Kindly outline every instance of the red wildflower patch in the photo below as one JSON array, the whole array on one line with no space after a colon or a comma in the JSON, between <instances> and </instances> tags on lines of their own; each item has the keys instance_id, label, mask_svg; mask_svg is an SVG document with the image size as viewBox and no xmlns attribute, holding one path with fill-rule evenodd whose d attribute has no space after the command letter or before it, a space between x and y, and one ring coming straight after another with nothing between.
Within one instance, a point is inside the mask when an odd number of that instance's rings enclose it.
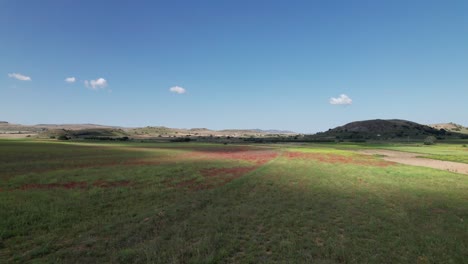
<instances>
[{"instance_id":1,"label":"red wildflower patch","mask_svg":"<svg viewBox=\"0 0 468 264\"><path fill-rule=\"evenodd\" d=\"M243 147L212 148L202 149L196 149L189 153L179 156L179 158L184 159L191 158L201 160L222 160L247 161L253 164L253 166L245 167L221 168L214 168L202 169L200 172L204 180L198 181L195 179L186 180L181 182L175 183L174 180L169 180L165 183L171 186L180 187L188 187L192 190L198 190L209 189L221 186L248 173L253 171L262 165L277 157L279 153L273 150L257 149L241 146Z\"/></svg>"},{"instance_id":2,"label":"red wildflower patch","mask_svg":"<svg viewBox=\"0 0 468 264\"><path fill-rule=\"evenodd\" d=\"M214 160L222 160L226 159L231 160L236 160L247 161L258 165L262 165L275 158L279 155L276 151L268 150L239 150L233 151L228 149L224 149L224 151L218 150L212 152L204 151L195 151L187 154L182 157L185 158L205 159Z\"/></svg>"},{"instance_id":3,"label":"red wildflower patch","mask_svg":"<svg viewBox=\"0 0 468 264\"><path fill-rule=\"evenodd\" d=\"M26 169L17 173L12 174L8 175L2 175L2 177L8 178L16 175L20 175L24 173L42 173L60 170L95 168L99 168L119 166L142 166L159 165L169 161L160 159L156 160L150 160L146 159L144 160L137 159L133 160L119 161L108 162L104 162L100 163L100 160L91 161L87 161L80 164L67 163L65 160L62 164L57 165L53 165L49 167L45 166L40 169Z\"/></svg>"},{"instance_id":4,"label":"red wildflower patch","mask_svg":"<svg viewBox=\"0 0 468 264\"><path fill-rule=\"evenodd\" d=\"M239 152L243 152L248 151L253 149L252 147L246 146L227 146L223 147L214 147L202 148L204 147L199 148L195 148L192 150L197 151L214 153L218 152L219 153L223 153L228 152L232 153Z\"/></svg>"},{"instance_id":5,"label":"red wildflower patch","mask_svg":"<svg viewBox=\"0 0 468 264\"><path fill-rule=\"evenodd\" d=\"M253 171L259 167L259 164L254 166L244 167L222 168L212 168L202 169L200 172L203 178L200 182L196 179L190 179L175 183L173 178L164 182L166 185L181 188L187 187L191 190L201 190L210 189L222 186L244 175Z\"/></svg>"},{"instance_id":6,"label":"red wildflower patch","mask_svg":"<svg viewBox=\"0 0 468 264\"><path fill-rule=\"evenodd\" d=\"M17 189L23 190L38 189L84 189L89 187L90 186L98 187L103 188L116 187L127 186L131 183L128 181L112 181L114 182L100 180L96 181L90 185L86 182L71 182L61 183L39 184L27 184L23 185Z\"/></svg>"},{"instance_id":7,"label":"red wildflower patch","mask_svg":"<svg viewBox=\"0 0 468 264\"><path fill-rule=\"evenodd\" d=\"M292 152L288 152L284 155L288 158L293 159L307 159L314 160L326 163L339 164L353 164L367 166L372 166L385 167L396 164L393 162L385 161L376 159L371 156L360 155L352 156L347 156L335 154L327 153L314 153Z\"/></svg>"},{"instance_id":8,"label":"red wildflower patch","mask_svg":"<svg viewBox=\"0 0 468 264\"><path fill-rule=\"evenodd\" d=\"M117 187L128 186L130 183L130 181L112 181L112 182L100 180L99 181L95 181L92 185L96 187L106 188L113 187Z\"/></svg>"},{"instance_id":9,"label":"red wildflower patch","mask_svg":"<svg viewBox=\"0 0 468 264\"><path fill-rule=\"evenodd\" d=\"M251 166L253 167L244 167L224 168L213 168L205 169L201 171L202 175L206 177L232 176L237 177L238 177L250 172L256 169L257 167L255 166Z\"/></svg>"},{"instance_id":10,"label":"red wildflower patch","mask_svg":"<svg viewBox=\"0 0 468 264\"><path fill-rule=\"evenodd\" d=\"M40 184L27 184L23 185L17 189L25 190L34 189L55 189L59 188L68 189L83 189L88 187L88 186L87 182L68 182L64 183L60 183Z\"/></svg>"},{"instance_id":11,"label":"red wildflower patch","mask_svg":"<svg viewBox=\"0 0 468 264\"><path fill-rule=\"evenodd\" d=\"M189 179L191 180L187 180L179 182L174 186L181 188L194 185L196 181L196 179Z\"/></svg>"}]
</instances>

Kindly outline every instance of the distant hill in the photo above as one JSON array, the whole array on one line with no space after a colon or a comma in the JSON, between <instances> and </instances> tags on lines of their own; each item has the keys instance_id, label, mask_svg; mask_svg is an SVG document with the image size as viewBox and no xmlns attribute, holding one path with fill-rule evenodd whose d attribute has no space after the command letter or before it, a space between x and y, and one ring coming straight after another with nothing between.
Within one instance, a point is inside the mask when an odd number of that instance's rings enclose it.
<instances>
[{"instance_id":1,"label":"distant hill","mask_svg":"<svg viewBox=\"0 0 468 264\"><path fill-rule=\"evenodd\" d=\"M261 133L274 134L297 134L296 132L287 130L277 130L273 129L265 130L257 129L253 129L256 131L263 132Z\"/></svg>"},{"instance_id":2,"label":"distant hill","mask_svg":"<svg viewBox=\"0 0 468 264\"><path fill-rule=\"evenodd\" d=\"M18 131L29 132L33 132L37 133L55 129L76 130L88 129L101 128L114 128L116 129L120 127L99 125L93 124L45 124L29 125L25 125L9 123L5 121L0 121L0 132L11 131L11 132Z\"/></svg>"},{"instance_id":3,"label":"distant hill","mask_svg":"<svg viewBox=\"0 0 468 264\"><path fill-rule=\"evenodd\" d=\"M443 137L452 136L456 136L456 133L454 133L409 121L396 119L386 120L377 119L373 120L369 120L352 122L329 130L325 132L318 133L313 136L314 138L345 140L356 140L356 141L372 139L380 139L384 140L397 139L417 139L424 138L428 136Z\"/></svg>"},{"instance_id":4,"label":"distant hill","mask_svg":"<svg viewBox=\"0 0 468 264\"><path fill-rule=\"evenodd\" d=\"M215 130L211 130L206 128L202 128L182 129L162 127L163 126L153 127L149 126L149 127L126 129L127 132L131 135L139 137L158 137L183 136L206 137L247 137L254 136L259 137L266 136L272 134L297 134L291 131L273 130L247 129L235 129Z\"/></svg>"},{"instance_id":5,"label":"distant hill","mask_svg":"<svg viewBox=\"0 0 468 264\"><path fill-rule=\"evenodd\" d=\"M107 138L109 139L114 138L118 138L127 137L127 133L122 129L104 128L85 128L81 129L76 129L72 130L62 129L50 129L39 133L40 137L64 138L75 139L102 139Z\"/></svg>"},{"instance_id":6,"label":"distant hill","mask_svg":"<svg viewBox=\"0 0 468 264\"><path fill-rule=\"evenodd\" d=\"M40 137L47 138L56 138L60 137L75 138L115 138L128 137L138 139L165 138L184 137L208 137L212 138L221 137L266 137L273 134L290 135L295 133L290 131L250 129L250 130L239 129L221 130L212 130L205 128L196 128L188 129L170 128L162 126L152 126L133 128L128 128L113 126L109 126L93 124L47 124L27 125L13 124L3 121L0 124L0 134L35 134Z\"/></svg>"},{"instance_id":7,"label":"distant hill","mask_svg":"<svg viewBox=\"0 0 468 264\"><path fill-rule=\"evenodd\" d=\"M468 134L468 128L458 124L450 122L451 123L446 123L432 124L428 126L441 130L439 129L444 129L444 130L457 133Z\"/></svg>"},{"instance_id":8,"label":"distant hill","mask_svg":"<svg viewBox=\"0 0 468 264\"><path fill-rule=\"evenodd\" d=\"M219 132L233 133L242 134L298 134L295 132L284 130L276 130L272 129L268 130L256 129L227 129L225 130L220 130Z\"/></svg>"},{"instance_id":9,"label":"distant hill","mask_svg":"<svg viewBox=\"0 0 468 264\"><path fill-rule=\"evenodd\" d=\"M376 119L354 122L312 135L300 135L291 131L281 130L239 129L212 130L205 128L194 128L188 129L170 128L162 126L153 126L130 128L92 124L52 124L22 125L9 123L5 121L0 122L0 133L4 138L15 135L34 136L45 138L94 139L110 139L114 140L133 139L152 139L171 140L175 138L195 138L208 141L225 138L230 139L253 139L261 141L286 141L290 140L305 141L334 141L339 140L352 141L381 140L415 140L423 139L429 136L434 136L440 139L447 138L468 138L468 128L452 123L436 124L428 126L405 120L393 119L388 120Z\"/></svg>"},{"instance_id":10,"label":"distant hill","mask_svg":"<svg viewBox=\"0 0 468 264\"><path fill-rule=\"evenodd\" d=\"M112 128L117 129L122 127L112 126L110 126L94 124L36 124L38 125L34 125L34 127L49 129L56 129L75 130L89 129L102 128Z\"/></svg>"}]
</instances>

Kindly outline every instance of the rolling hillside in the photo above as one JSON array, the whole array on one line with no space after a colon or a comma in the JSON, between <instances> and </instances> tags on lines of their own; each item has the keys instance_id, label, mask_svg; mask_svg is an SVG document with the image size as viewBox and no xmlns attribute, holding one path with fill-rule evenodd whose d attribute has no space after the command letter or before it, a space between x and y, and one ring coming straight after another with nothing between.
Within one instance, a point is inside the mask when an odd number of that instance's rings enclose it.
<instances>
[{"instance_id":1,"label":"rolling hillside","mask_svg":"<svg viewBox=\"0 0 468 264\"><path fill-rule=\"evenodd\" d=\"M5 121L0 121L0 134L5 136L12 135L35 135L44 138L56 138L61 137L86 139L119 138L126 137L138 139L164 138L185 137L261 137L283 135L293 135L297 133L289 131L277 130L243 129L212 130L205 128L194 128L188 129L170 128L162 126L152 126L132 128L91 124L49 124L27 125L13 124Z\"/></svg>"}]
</instances>

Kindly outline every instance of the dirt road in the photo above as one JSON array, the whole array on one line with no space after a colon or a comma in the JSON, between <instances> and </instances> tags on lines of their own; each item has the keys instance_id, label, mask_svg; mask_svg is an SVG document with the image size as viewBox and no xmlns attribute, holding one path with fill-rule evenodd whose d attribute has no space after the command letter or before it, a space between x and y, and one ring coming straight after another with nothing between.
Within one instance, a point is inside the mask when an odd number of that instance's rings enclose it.
<instances>
[{"instance_id":1,"label":"dirt road","mask_svg":"<svg viewBox=\"0 0 468 264\"><path fill-rule=\"evenodd\" d=\"M455 162L436 160L425 158L419 158L424 154L417 153L413 153L397 151L389 150L381 150L374 149L370 150L362 150L357 152L369 155L384 155L383 159L385 160L409 165L426 167L449 171L464 174L468 174L468 164Z\"/></svg>"}]
</instances>

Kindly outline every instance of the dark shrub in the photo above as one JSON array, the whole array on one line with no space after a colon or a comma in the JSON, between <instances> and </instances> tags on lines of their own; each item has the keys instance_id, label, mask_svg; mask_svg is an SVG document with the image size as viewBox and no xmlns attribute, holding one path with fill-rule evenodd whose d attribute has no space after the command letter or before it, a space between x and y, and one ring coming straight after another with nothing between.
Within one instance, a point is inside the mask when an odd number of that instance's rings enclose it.
<instances>
[{"instance_id":1,"label":"dark shrub","mask_svg":"<svg viewBox=\"0 0 468 264\"><path fill-rule=\"evenodd\" d=\"M174 142L190 142L191 140L191 139L187 137L185 138L178 138L172 139L169 141Z\"/></svg>"},{"instance_id":2,"label":"dark shrub","mask_svg":"<svg viewBox=\"0 0 468 264\"><path fill-rule=\"evenodd\" d=\"M435 144L436 140L437 139L433 136L429 136L425 138L424 143L426 145L431 145Z\"/></svg>"},{"instance_id":3,"label":"dark shrub","mask_svg":"<svg viewBox=\"0 0 468 264\"><path fill-rule=\"evenodd\" d=\"M61 135L56 139L61 140L69 140L70 138L65 135Z\"/></svg>"}]
</instances>

